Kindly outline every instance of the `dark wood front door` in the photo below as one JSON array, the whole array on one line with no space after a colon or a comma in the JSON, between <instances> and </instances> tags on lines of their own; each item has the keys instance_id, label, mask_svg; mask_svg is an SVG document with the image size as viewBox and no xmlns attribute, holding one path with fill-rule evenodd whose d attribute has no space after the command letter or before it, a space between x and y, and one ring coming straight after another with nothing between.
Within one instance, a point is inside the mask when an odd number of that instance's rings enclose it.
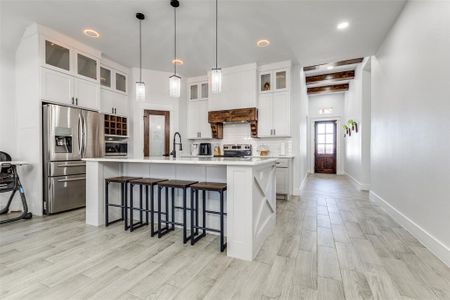
<instances>
[{"instance_id":1,"label":"dark wood front door","mask_svg":"<svg viewBox=\"0 0 450 300\"><path fill-rule=\"evenodd\" d=\"M319 173L336 174L336 128L336 121L319 121L315 123L315 173Z\"/></svg>"},{"instance_id":2,"label":"dark wood front door","mask_svg":"<svg viewBox=\"0 0 450 300\"><path fill-rule=\"evenodd\" d=\"M144 110L144 156L154 156L169 155L170 143L170 111L148 110Z\"/></svg>"}]
</instances>

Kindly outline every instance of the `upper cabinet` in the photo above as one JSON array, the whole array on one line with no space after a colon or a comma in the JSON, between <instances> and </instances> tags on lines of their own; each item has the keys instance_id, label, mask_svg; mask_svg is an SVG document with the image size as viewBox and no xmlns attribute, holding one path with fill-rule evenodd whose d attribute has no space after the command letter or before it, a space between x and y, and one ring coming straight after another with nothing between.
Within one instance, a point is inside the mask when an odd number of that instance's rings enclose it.
<instances>
[{"instance_id":1,"label":"upper cabinet","mask_svg":"<svg viewBox=\"0 0 450 300\"><path fill-rule=\"evenodd\" d=\"M291 69L290 62L283 62L268 65L260 66L258 72L259 83L258 110L258 137L289 137L291 126L290 121L291 95L289 82Z\"/></svg>"},{"instance_id":2,"label":"upper cabinet","mask_svg":"<svg viewBox=\"0 0 450 300\"><path fill-rule=\"evenodd\" d=\"M259 73L259 92L262 93L279 92L288 90L288 69L280 69L282 70L264 71Z\"/></svg>"},{"instance_id":3,"label":"upper cabinet","mask_svg":"<svg viewBox=\"0 0 450 300\"><path fill-rule=\"evenodd\" d=\"M95 59L79 53L78 52L76 57L77 65L77 74L97 81L98 75L97 76L98 71L98 61Z\"/></svg>"},{"instance_id":4,"label":"upper cabinet","mask_svg":"<svg viewBox=\"0 0 450 300\"><path fill-rule=\"evenodd\" d=\"M128 97L127 93L128 77L128 70L127 68L107 59L102 59L100 70L101 100L100 111L106 114L124 116L124 117L128 116Z\"/></svg>"},{"instance_id":5,"label":"upper cabinet","mask_svg":"<svg viewBox=\"0 0 450 300\"><path fill-rule=\"evenodd\" d=\"M44 57L44 61L45 65L58 69L69 72L71 71L71 50L67 47L61 45L51 41L47 39L45 39Z\"/></svg>"},{"instance_id":6,"label":"upper cabinet","mask_svg":"<svg viewBox=\"0 0 450 300\"><path fill-rule=\"evenodd\" d=\"M206 79L202 82L200 82L192 83L188 84L189 88L188 92L189 96L189 100L208 100L209 86L208 82Z\"/></svg>"}]
</instances>

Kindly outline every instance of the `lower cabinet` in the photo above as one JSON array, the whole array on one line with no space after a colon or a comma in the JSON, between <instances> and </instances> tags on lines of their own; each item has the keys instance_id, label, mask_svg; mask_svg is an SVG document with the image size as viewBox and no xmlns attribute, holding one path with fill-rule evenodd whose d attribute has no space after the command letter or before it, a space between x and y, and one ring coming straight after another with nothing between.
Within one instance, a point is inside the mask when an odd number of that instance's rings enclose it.
<instances>
[{"instance_id":1,"label":"lower cabinet","mask_svg":"<svg viewBox=\"0 0 450 300\"><path fill-rule=\"evenodd\" d=\"M199 100L197 101L189 101L188 104L187 128L188 134L188 139L208 139L212 138L212 134L210 125L208 122L208 100Z\"/></svg>"},{"instance_id":2,"label":"lower cabinet","mask_svg":"<svg viewBox=\"0 0 450 300\"><path fill-rule=\"evenodd\" d=\"M284 199L289 200L291 196L293 188L293 158L285 157L287 158L279 158L276 165L276 192L277 196L283 196Z\"/></svg>"},{"instance_id":3,"label":"lower cabinet","mask_svg":"<svg viewBox=\"0 0 450 300\"><path fill-rule=\"evenodd\" d=\"M106 114L124 116L128 116L128 99L127 95L113 91L109 89L105 89L101 88L101 100L100 111Z\"/></svg>"}]
</instances>

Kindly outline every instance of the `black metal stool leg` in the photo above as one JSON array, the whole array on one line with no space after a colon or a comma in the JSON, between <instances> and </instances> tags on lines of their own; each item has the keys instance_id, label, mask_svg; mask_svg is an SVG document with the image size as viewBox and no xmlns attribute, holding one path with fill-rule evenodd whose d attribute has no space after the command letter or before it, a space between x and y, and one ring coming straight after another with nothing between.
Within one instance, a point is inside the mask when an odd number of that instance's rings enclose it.
<instances>
[{"instance_id":1,"label":"black metal stool leg","mask_svg":"<svg viewBox=\"0 0 450 300\"><path fill-rule=\"evenodd\" d=\"M150 209L151 213L150 217L151 235L152 238L155 234L154 227L154 211L155 213L154 206L154 188L153 184L150 188L151 195L150 196ZM158 207L158 214L160 213ZM159 191L158 187L157 188Z\"/></svg>"},{"instance_id":2,"label":"black metal stool leg","mask_svg":"<svg viewBox=\"0 0 450 300\"><path fill-rule=\"evenodd\" d=\"M220 251L223 252L226 246L226 245L224 242L224 193L222 190L220 193Z\"/></svg>"},{"instance_id":3,"label":"black metal stool leg","mask_svg":"<svg viewBox=\"0 0 450 300\"><path fill-rule=\"evenodd\" d=\"M109 182L107 181L105 181L105 226L109 226L109 197L108 188Z\"/></svg>"},{"instance_id":4,"label":"black metal stool leg","mask_svg":"<svg viewBox=\"0 0 450 300\"><path fill-rule=\"evenodd\" d=\"M165 189L165 200L166 212L167 212L165 220L165 224L168 229L169 227L169 213L168 215L169 209L169 189L167 186ZM172 213L172 217L173 219L173 215Z\"/></svg>"},{"instance_id":5,"label":"black metal stool leg","mask_svg":"<svg viewBox=\"0 0 450 300\"><path fill-rule=\"evenodd\" d=\"M206 209L207 211L206 202L206 192L207 191L203 190L202 196L203 213L202 217L203 225L203 235L206 235Z\"/></svg>"},{"instance_id":6,"label":"black metal stool leg","mask_svg":"<svg viewBox=\"0 0 450 300\"><path fill-rule=\"evenodd\" d=\"M194 204L194 191L195 190L191 189L191 195L190 200L191 206L190 223L190 228L191 236L194 236L193 235L194 231L194 208L193 210ZM191 240L191 245L195 244L194 243L194 238L192 237ZM197 227L198 225L199 224L195 224ZM197 231L196 228L195 231Z\"/></svg>"},{"instance_id":7,"label":"black metal stool leg","mask_svg":"<svg viewBox=\"0 0 450 300\"><path fill-rule=\"evenodd\" d=\"M143 205L143 187L144 186L140 185L140 190L139 188L140 194L139 203L140 207L139 214L140 224L144 224L143 219L143 210L142 210L144 206Z\"/></svg>"},{"instance_id":8,"label":"black metal stool leg","mask_svg":"<svg viewBox=\"0 0 450 300\"><path fill-rule=\"evenodd\" d=\"M162 187L158 187L158 215L157 213L158 219L158 237L159 239L162 235L161 234L161 210L162 212L161 203L161 193Z\"/></svg>"},{"instance_id":9,"label":"black metal stool leg","mask_svg":"<svg viewBox=\"0 0 450 300\"><path fill-rule=\"evenodd\" d=\"M186 188L183 188L183 243L185 243L188 241L187 232L187 218L186 214L187 210L187 201ZM192 236L192 231L191 234Z\"/></svg>"},{"instance_id":10,"label":"black metal stool leg","mask_svg":"<svg viewBox=\"0 0 450 300\"><path fill-rule=\"evenodd\" d=\"M172 187L171 190L171 200L172 198L171 205L171 220L172 224L171 229L174 230L175 228L175 223L174 225L175 219L175 200L175 188Z\"/></svg>"},{"instance_id":11,"label":"black metal stool leg","mask_svg":"<svg viewBox=\"0 0 450 300\"><path fill-rule=\"evenodd\" d=\"M146 206L145 204L146 215L145 213L146 219L146 225L150 224L149 223L149 196L148 191L149 193L148 185L146 185L145 188L145 196L146 194L145 201Z\"/></svg>"},{"instance_id":12,"label":"black metal stool leg","mask_svg":"<svg viewBox=\"0 0 450 300\"><path fill-rule=\"evenodd\" d=\"M133 188L133 184L130 184L130 223L129 228L131 233L134 229L134 205ZM125 212L126 214L128 213L126 212Z\"/></svg>"}]
</instances>

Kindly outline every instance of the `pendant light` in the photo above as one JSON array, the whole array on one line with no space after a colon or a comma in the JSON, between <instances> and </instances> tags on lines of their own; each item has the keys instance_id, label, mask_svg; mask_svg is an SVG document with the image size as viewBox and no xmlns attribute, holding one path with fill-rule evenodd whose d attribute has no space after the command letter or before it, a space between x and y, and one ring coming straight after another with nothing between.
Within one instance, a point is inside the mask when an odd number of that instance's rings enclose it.
<instances>
[{"instance_id":1,"label":"pendant light","mask_svg":"<svg viewBox=\"0 0 450 300\"><path fill-rule=\"evenodd\" d=\"M218 67L218 0L216 0L215 21L215 66L216 67L212 68L211 75L211 85L212 85L211 89L213 94L217 94L221 92L222 84L222 75L221 68Z\"/></svg>"},{"instance_id":2,"label":"pendant light","mask_svg":"<svg viewBox=\"0 0 450 300\"><path fill-rule=\"evenodd\" d=\"M139 21L139 73L139 81L136 82L136 100L139 101L145 101L146 92L145 89L145 84L142 80L142 32L141 28L142 22L145 18L145 15L142 13L136 13L136 17Z\"/></svg>"},{"instance_id":3,"label":"pendant light","mask_svg":"<svg viewBox=\"0 0 450 300\"><path fill-rule=\"evenodd\" d=\"M178 6L179 8L179 1L177 0L171 0L170 4L174 9L174 57L173 61L174 69L174 73L173 75L169 77L169 93L171 97L178 98L180 97L181 87L181 77L177 75L177 52L176 25L176 10Z\"/></svg>"}]
</instances>

